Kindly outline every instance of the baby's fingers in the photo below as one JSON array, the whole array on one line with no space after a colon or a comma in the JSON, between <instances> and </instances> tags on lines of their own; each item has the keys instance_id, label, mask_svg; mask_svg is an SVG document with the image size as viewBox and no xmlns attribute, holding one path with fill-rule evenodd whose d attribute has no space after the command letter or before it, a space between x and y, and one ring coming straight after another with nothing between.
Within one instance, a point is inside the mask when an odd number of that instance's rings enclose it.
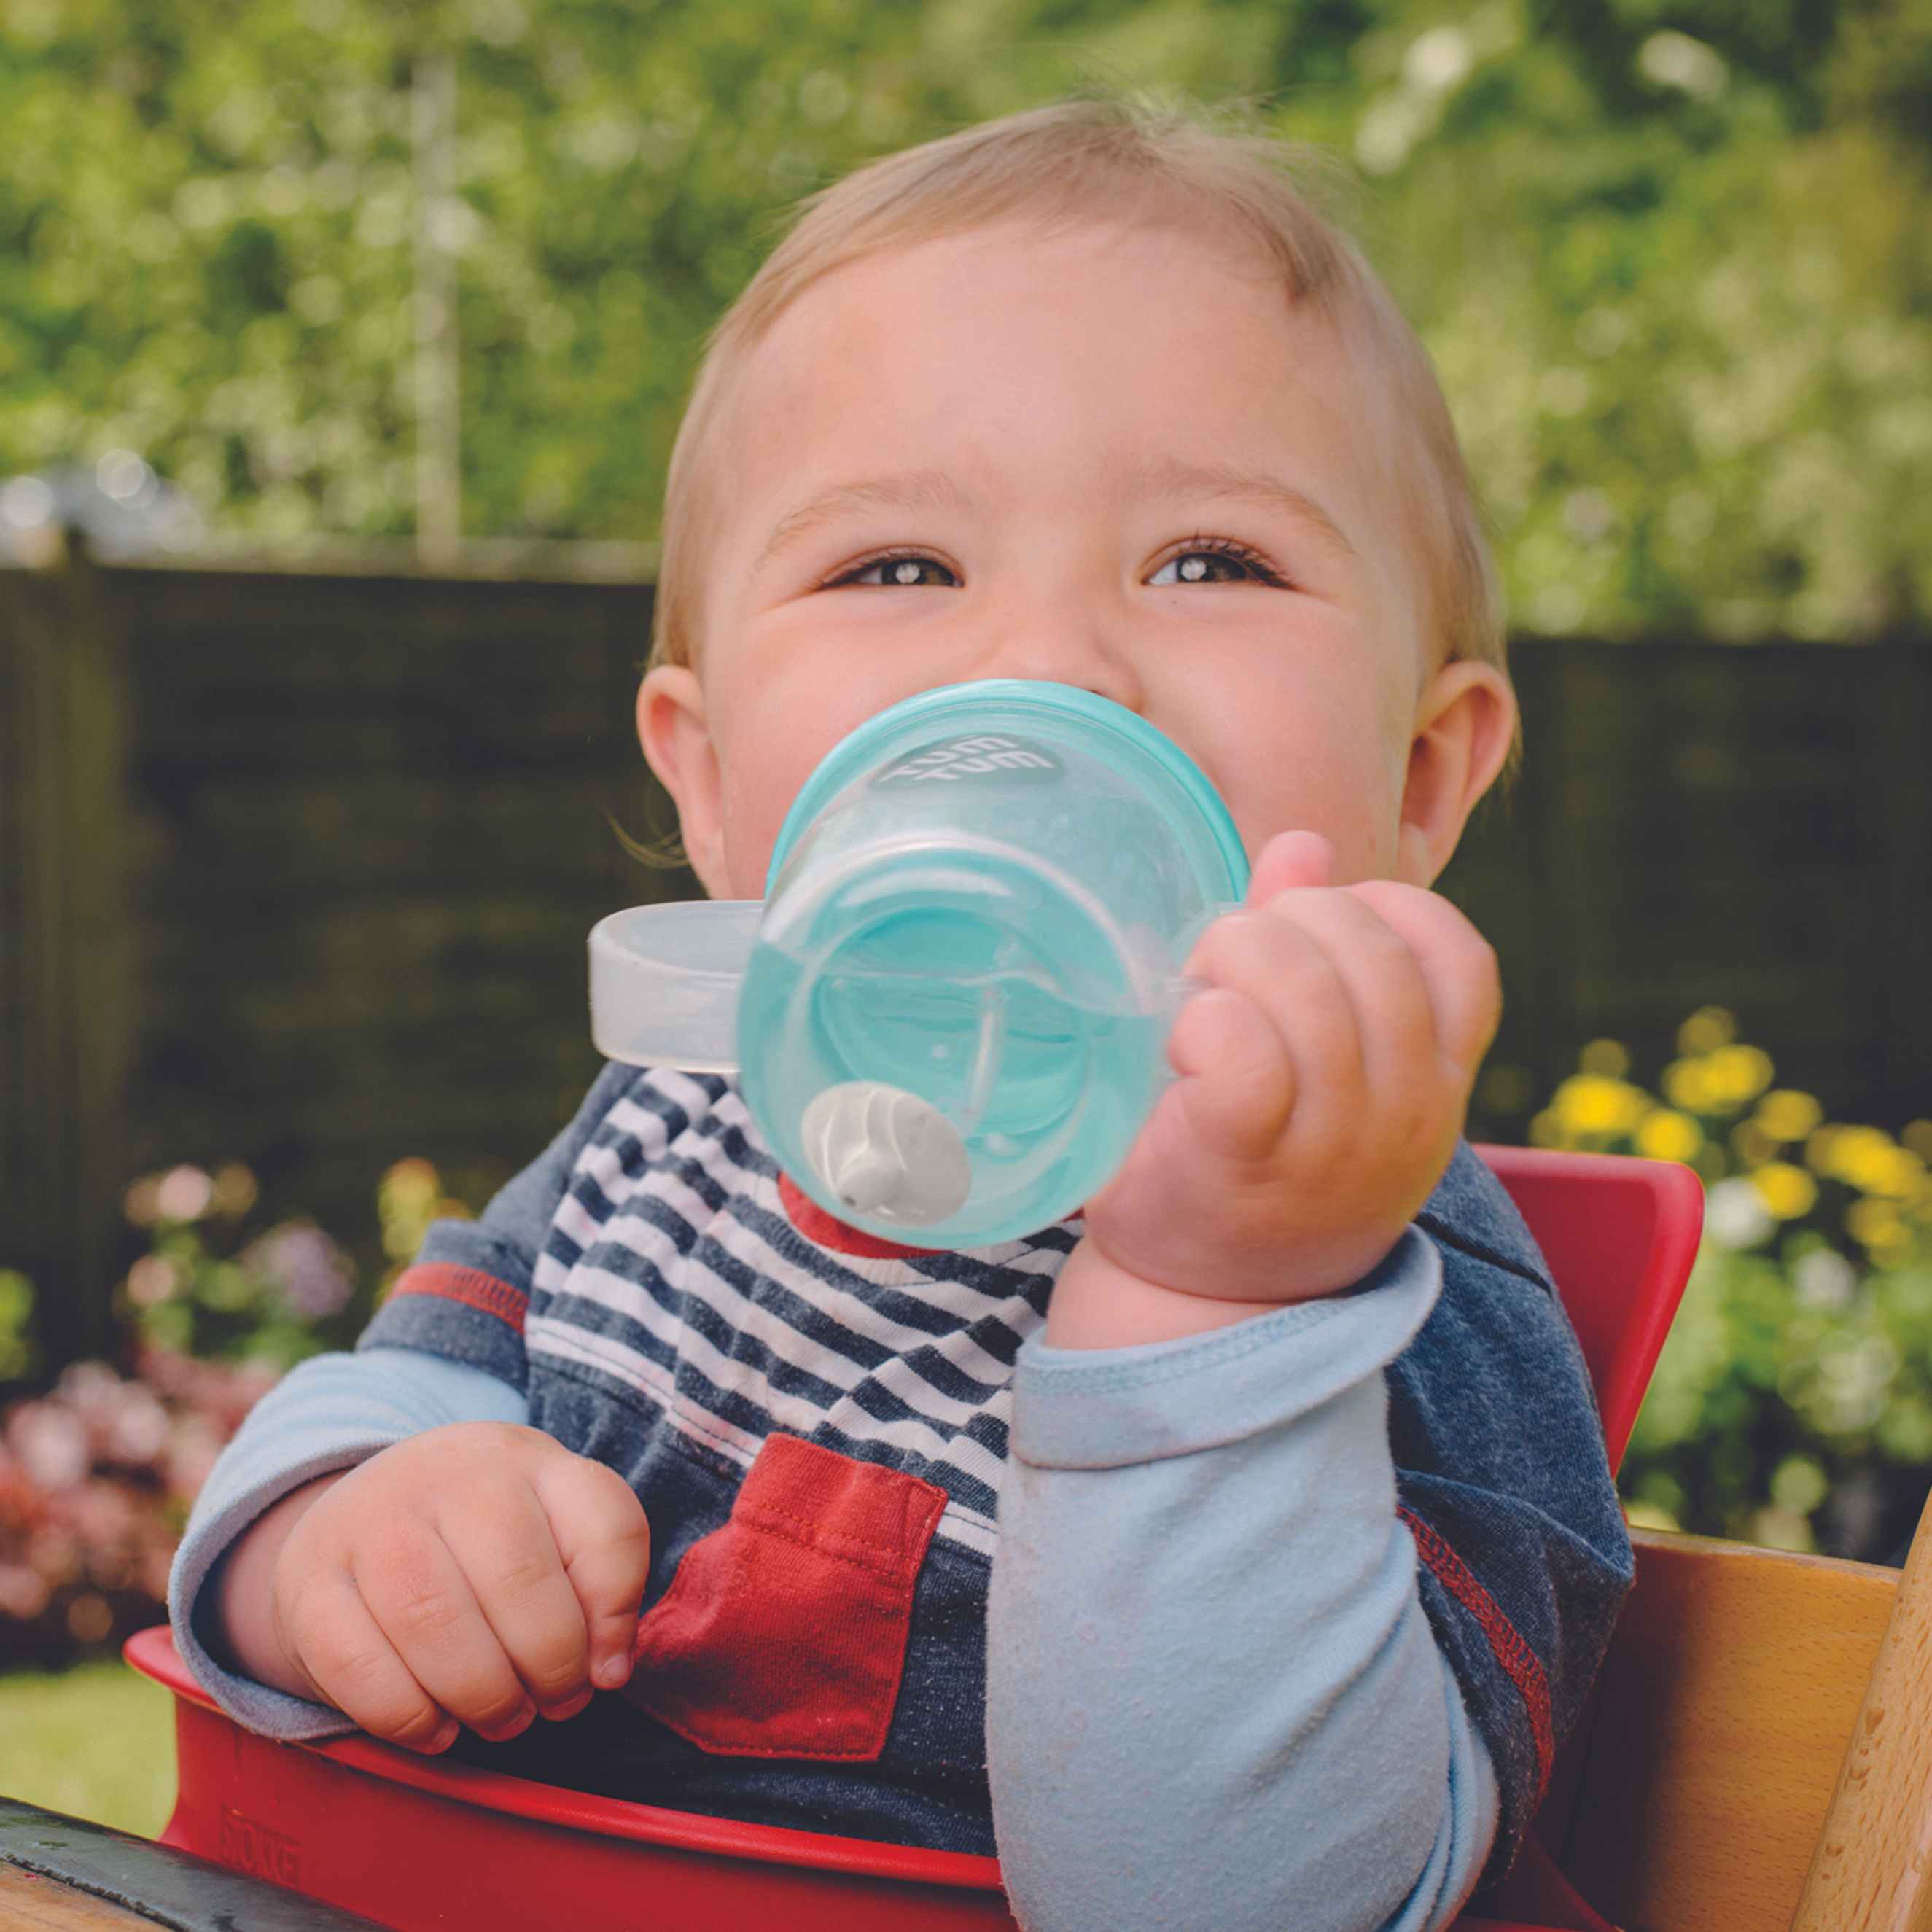
<instances>
[{"instance_id":1,"label":"baby's fingers","mask_svg":"<svg viewBox=\"0 0 1932 1932\"><path fill-rule=\"evenodd\" d=\"M1494 1034L1501 1010L1500 980L1495 952L1458 908L1436 892L1387 880L1374 880L1349 887L1348 892L1371 909L1406 943L1418 964L1432 1009L1438 1048L1459 1067L1473 1070Z\"/></svg>"},{"instance_id":2,"label":"baby's fingers","mask_svg":"<svg viewBox=\"0 0 1932 1932\"><path fill-rule=\"evenodd\" d=\"M500 1647L513 1678L503 1689L513 1701L481 1715L481 1703L452 1704L440 1682L423 1679L446 1705L486 1735L503 1736L528 1721L532 1705L550 1717L564 1716L588 1700L590 1660L585 1621L537 1487L548 1462L575 1460L553 1444L527 1464L525 1478L492 1489L465 1491L446 1502L437 1514L440 1532L460 1574L458 1580ZM481 1697L481 1682L459 1694ZM406 1651L420 1676L423 1667Z\"/></svg>"},{"instance_id":3,"label":"baby's fingers","mask_svg":"<svg viewBox=\"0 0 1932 1932\"><path fill-rule=\"evenodd\" d=\"M1236 1159L1258 1159L1272 1148L1286 1126L1294 1102L1294 1067L1274 1024L1250 997L1232 988L1211 986L1190 998L1178 1016L1169 1040L1168 1060L1182 1083L1176 1096L1194 1133L1212 1151Z\"/></svg>"},{"instance_id":4,"label":"baby's fingers","mask_svg":"<svg viewBox=\"0 0 1932 1932\"><path fill-rule=\"evenodd\" d=\"M454 1741L459 1726L410 1672L366 1606L350 1574L346 1570L310 1584L302 1600L301 1614L282 1634L285 1654L308 1681L314 1696L336 1708L372 1736L419 1752L440 1753Z\"/></svg>"},{"instance_id":5,"label":"baby's fingers","mask_svg":"<svg viewBox=\"0 0 1932 1932\"><path fill-rule=\"evenodd\" d=\"M536 1472L535 1485L587 1634L590 1679L599 1689L622 1685L630 1675L640 1601L648 1578L651 1539L646 1514L634 1492L621 1475L605 1465L570 1455L548 1460Z\"/></svg>"},{"instance_id":6,"label":"baby's fingers","mask_svg":"<svg viewBox=\"0 0 1932 1932\"><path fill-rule=\"evenodd\" d=\"M498 1553L479 1562L473 1539L466 1551L462 1530L456 1529L452 1544L432 1538L407 1546L374 1542L357 1553L354 1581L369 1613L422 1689L444 1711L488 1738L516 1735L536 1714L532 1700L471 1580L471 1574L487 1575ZM522 1578L513 1568L507 1586L514 1592ZM500 1591L493 1606L501 1615L503 1600Z\"/></svg>"},{"instance_id":7,"label":"baby's fingers","mask_svg":"<svg viewBox=\"0 0 1932 1932\"><path fill-rule=\"evenodd\" d=\"M1299 830L1281 832L1270 838L1256 858L1246 902L1252 906L1263 906L1282 892L1303 887L1326 887L1332 883L1335 862L1334 849L1328 838L1311 831Z\"/></svg>"}]
</instances>

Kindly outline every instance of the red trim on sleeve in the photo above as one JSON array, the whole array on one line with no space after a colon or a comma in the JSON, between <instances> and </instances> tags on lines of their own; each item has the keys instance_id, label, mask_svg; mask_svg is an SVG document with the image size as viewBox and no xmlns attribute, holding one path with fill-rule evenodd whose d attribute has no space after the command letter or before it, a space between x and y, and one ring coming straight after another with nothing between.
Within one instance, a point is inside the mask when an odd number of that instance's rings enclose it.
<instances>
[{"instance_id":1,"label":"red trim on sleeve","mask_svg":"<svg viewBox=\"0 0 1932 1932\"><path fill-rule=\"evenodd\" d=\"M1547 1681L1534 1652L1456 1552L1436 1530L1405 1507L1397 1513L1411 1531L1422 1558L1444 1588L1478 1621L1496 1657L1522 1696L1531 1720L1538 1767L1538 1801L1548 1782L1555 1750Z\"/></svg>"},{"instance_id":2,"label":"red trim on sleeve","mask_svg":"<svg viewBox=\"0 0 1932 1932\"><path fill-rule=\"evenodd\" d=\"M836 1219L806 1196L788 1175L780 1172L779 1184L782 1204L794 1227L809 1240L833 1251L870 1259L910 1259L942 1252L892 1243L852 1228Z\"/></svg>"},{"instance_id":3,"label":"red trim on sleeve","mask_svg":"<svg viewBox=\"0 0 1932 1932\"><path fill-rule=\"evenodd\" d=\"M389 1291L389 1299L406 1294L432 1294L453 1300L499 1319L519 1334L524 1331L528 1298L524 1293L480 1270L447 1262L414 1264L399 1276Z\"/></svg>"},{"instance_id":4,"label":"red trim on sleeve","mask_svg":"<svg viewBox=\"0 0 1932 1932\"><path fill-rule=\"evenodd\" d=\"M885 1748L899 1690L917 1576L947 1498L944 1490L891 1467L857 1461L796 1436L768 1437L739 1490L728 1522L685 1552L668 1594L641 1618L635 1639L635 1672L624 1695L661 1722L710 1754L830 1762L874 1762Z\"/></svg>"}]
</instances>

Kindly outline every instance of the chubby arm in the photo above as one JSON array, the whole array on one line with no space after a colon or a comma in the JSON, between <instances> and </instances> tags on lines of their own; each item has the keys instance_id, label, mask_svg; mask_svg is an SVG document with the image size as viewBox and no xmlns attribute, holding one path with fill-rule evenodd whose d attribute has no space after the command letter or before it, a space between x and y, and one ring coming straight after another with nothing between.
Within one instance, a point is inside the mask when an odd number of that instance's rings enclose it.
<instances>
[{"instance_id":1,"label":"chubby arm","mask_svg":"<svg viewBox=\"0 0 1932 1932\"><path fill-rule=\"evenodd\" d=\"M286 1498L316 1486L418 1432L460 1422L522 1424L528 1408L523 1394L486 1372L412 1349L378 1348L319 1357L298 1366L259 1402L223 1452L197 1498L172 1570L170 1594L176 1642L183 1658L223 1708L249 1728L281 1739L332 1736L354 1727L348 1719L310 1699L267 1687L228 1666L236 1660L220 1625L219 1598L237 1545ZM286 1535L293 1502L271 1528Z\"/></svg>"},{"instance_id":2,"label":"chubby arm","mask_svg":"<svg viewBox=\"0 0 1932 1932\"><path fill-rule=\"evenodd\" d=\"M649 1531L640 1504L620 1476L523 1424L524 1398L495 1378L412 1350L377 1348L305 1365L257 1407L212 1478L179 1556L171 1589L178 1642L200 1678L239 1721L283 1739L328 1736L356 1725L389 1741L431 1752L448 1747L461 1722L494 1738L514 1736L538 1714L560 1720L582 1708L594 1689L623 1683L648 1565Z\"/></svg>"},{"instance_id":3,"label":"chubby arm","mask_svg":"<svg viewBox=\"0 0 1932 1932\"><path fill-rule=\"evenodd\" d=\"M1021 1358L988 1630L988 1742L997 1834L1010 1889L1029 1932L1126 1932L1208 1920L1219 1928L1419 1928L1446 1924L1476 1882L1496 1832L1498 1790L1489 1758L1432 1637L1418 1594L1414 1547L1396 1516L1382 1371L1426 1318L1440 1276L1435 1249L1412 1231L1355 1294L1299 1304L1179 1342L1094 1353L1030 1344Z\"/></svg>"}]
</instances>

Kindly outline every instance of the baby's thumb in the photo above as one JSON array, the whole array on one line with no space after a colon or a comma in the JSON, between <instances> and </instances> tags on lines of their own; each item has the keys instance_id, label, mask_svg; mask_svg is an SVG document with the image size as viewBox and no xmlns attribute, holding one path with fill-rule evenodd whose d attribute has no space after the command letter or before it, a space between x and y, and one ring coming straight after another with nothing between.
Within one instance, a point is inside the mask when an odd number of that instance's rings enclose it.
<instances>
[{"instance_id":1,"label":"baby's thumb","mask_svg":"<svg viewBox=\"0 0 1932 1932\"><path fill-rule=\"evenodd\" d=\"M1279 893L1297 888L1328 886L1332 881L1334 865L1334 850L1324 836L1311 831L1296 830L1276 834L1264 845L1254 864L1247 903L1253 906L1264 906Z\"/></svg>"}]
</instances>

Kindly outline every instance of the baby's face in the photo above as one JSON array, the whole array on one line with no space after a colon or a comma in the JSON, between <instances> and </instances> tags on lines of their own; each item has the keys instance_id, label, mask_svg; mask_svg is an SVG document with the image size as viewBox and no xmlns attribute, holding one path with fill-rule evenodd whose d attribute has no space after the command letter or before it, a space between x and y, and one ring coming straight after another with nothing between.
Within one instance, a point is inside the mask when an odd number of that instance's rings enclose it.
<instances>
[{"instance_id":1,"label":"baby's face","mask_svg":"<svg viewBox=\"0 0 1932 1932\"><path fill-rule=\"evenodd\" d=\"M1002 228L885 251L826 276L784 313L752 356L724 416L698 664L653 671L639 700L645 748L678 800L687 850L714 896L759 896L784 814L812 768L844 733L900 698L937 686L994 676L1054 680L1097 692L1144 716L1191 753L1227 802L1251 854L1277 831L1313 829L1336 846L1339 879L1412 874L1426 864L1400 834L1412 746L1436 671L1420 631L1410 558L1376 490L1358 375L1324 327L1291 314L1277 277L1220 238L1097 226L1049 238Z\"/></svg>"}]
</instances>

